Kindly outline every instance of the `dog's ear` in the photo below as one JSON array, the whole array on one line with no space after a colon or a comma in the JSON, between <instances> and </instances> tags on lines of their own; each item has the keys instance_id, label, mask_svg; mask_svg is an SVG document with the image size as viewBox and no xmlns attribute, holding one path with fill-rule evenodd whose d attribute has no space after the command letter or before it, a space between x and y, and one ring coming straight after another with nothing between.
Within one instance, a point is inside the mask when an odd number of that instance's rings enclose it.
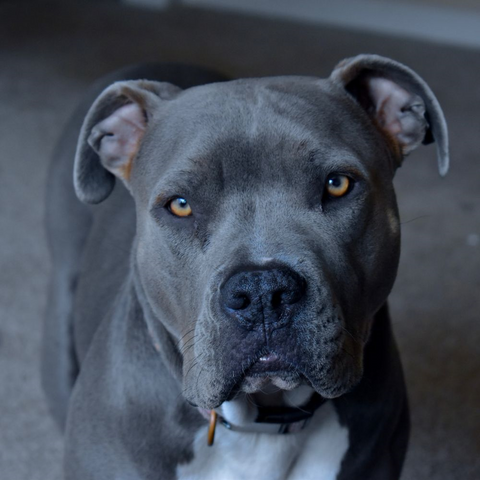
<instances>
[{"instance_id":1,"label":"dog's ear","mask_svg":"<svg viewBox=\"0 0 480 480\"><path fill-rule=\"evenodd\" d=\"M447 125L441 108L435 96L425 81L409 68L390 59L374 55L361 55L344 60L337 65L331 75L331 80L346 89L366 111L380 130L393 142L402 159L422 143L427 144L435 141L437 145L437 155L439 171L442 176L447 173L449 164L448 137Z\"/></svg>"},{"instance_id":2,"label":"dog's ear","mask_svg":"<svg viewBox=\"0 0 480 480\"><path fill-rule=\"evenodd\" d=\"M74 173L74 184L76 193L79 199L86 203L96 204L106 199L114 188L115 177L120 178L129 189L129 180L132 164L155 111L160 108L163 101L171 99L179 93L181 89L169 83L140 80L124 81L115 83L102 92L91 107L85 119L81 130L75 158Z\"/></svg>"}]
</instances>

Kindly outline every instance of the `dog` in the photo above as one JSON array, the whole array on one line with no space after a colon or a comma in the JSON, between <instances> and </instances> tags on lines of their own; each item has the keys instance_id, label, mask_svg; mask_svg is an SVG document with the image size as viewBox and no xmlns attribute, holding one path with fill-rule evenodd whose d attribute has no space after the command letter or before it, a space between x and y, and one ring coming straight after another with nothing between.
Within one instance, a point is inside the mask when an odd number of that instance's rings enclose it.
<instances>
[{"instance_id":1,"label":"dog","mask_svg":"<svg viewBox=\"0 0 480 480\"><path fill-rule=\"evenodd\" d=\"M68 480L250 479L283 480L398 480L408 444L409 418L405 381L389 318L387 299L397 274L401 230L392 179L406 156L418 146L436 141L440 175L445 175L449 164L447 127L441 107L428 85L407 66L377 55L362 55L339 62L328 79L294 76L231 80L202 68L177 65L148 65L129 68L98 82L63 133L50 169L47 204L47 229L54 267L47 309L42 366L43 383L52 412L65 434L65 475Z\"/></svg>"}]
</instances>

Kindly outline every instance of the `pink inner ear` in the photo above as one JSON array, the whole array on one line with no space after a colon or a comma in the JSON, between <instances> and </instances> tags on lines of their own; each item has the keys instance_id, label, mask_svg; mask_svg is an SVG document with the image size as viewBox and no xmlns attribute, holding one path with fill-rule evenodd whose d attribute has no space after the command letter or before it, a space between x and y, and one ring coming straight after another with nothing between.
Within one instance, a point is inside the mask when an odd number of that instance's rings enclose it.
<instances>
[{"instance_id":1,"label":"pink inner ear","mask_svg":"<svg viewBox=\"0 0 480 480\"><path fill-rule=\"evenodd\" d=\"M390 80L378 77L369 80L370 95L376 107L377 119L380 125L395 136L401 132L401 125L398 116L404 106L409 104L413 97L411 94Z\"/></svg>"},{"instance_id":2,"label":"pink inner ear","mask_svg":"<svg viewBox=\"0 0 480 480\"><path fill-rule=\"evenodd\" d=\"M129 177L133 159L137 153L146 128L146 123L145 114L138 104L132 103L124 106L118 109L108 117L93 127L87 143L97 152L105 168L115 175L127 181Z\"/></svg>"},{"instance_id":3,"label":"pink inner ear","mask_svg":"<svg viewBox=\"0 0 480 480\"><path fill-rule=\"evenodd\" d=\"M395 138L396 138L402 148L403 153L407 154L419 145L424 137L427 124L424 117L425 107L423 100L417 95L411 93L401 87L393 81L379 77L371 77L368 81L369 93L375 107L375 116L379 126Z\"/></svg>"}]
</instances>

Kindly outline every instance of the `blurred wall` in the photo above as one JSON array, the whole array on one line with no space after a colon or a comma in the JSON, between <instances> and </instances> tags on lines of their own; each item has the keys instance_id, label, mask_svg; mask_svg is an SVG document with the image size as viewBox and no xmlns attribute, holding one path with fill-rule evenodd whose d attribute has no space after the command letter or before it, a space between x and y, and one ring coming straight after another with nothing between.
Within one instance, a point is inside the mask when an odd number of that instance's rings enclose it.
<instances>
[{"instance_id":1,"label":"blurred wall","mask_svg":"<svg viewBox=\"0 0 480 480\"><path fill-rule=\"evenodd\" d=\"M130 4L164 8L172 4L233 11L272 17L279 17L312 23L320 23L366 31L438 42L465 47L480 48L480 3L476 0L333 0L122 0Z\"/></svg>"}]
</instances>

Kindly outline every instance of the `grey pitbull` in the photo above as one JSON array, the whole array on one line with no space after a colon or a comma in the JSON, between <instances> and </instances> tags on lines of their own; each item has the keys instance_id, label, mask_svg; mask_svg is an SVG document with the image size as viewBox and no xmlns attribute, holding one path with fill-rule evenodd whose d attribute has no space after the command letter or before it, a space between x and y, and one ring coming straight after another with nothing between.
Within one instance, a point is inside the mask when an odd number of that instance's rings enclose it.
<instances>
[{"instance_id":1,"label":"grey pitbull","mask_svg":"<svg viewBox=\"0 0 480 480\"><path fill-rule=\"evenodd\" d=\"M406 451L409 427L408 405L401 364L392 334L386 301L396 276L400 245L399 219L392 179L405 156L422 143L436 141L440 174L448 170L448 139L444 116L431 90L417 74L397 62L369 54L341 61L328 79L295 76L224 81L222 76L196 68L170 65L135 67L98 83L63 135L51 167L48 201L48 228L54 268L47 315L42 379L55 416L66 432L66 479L141 479L398 480ZM70 181L74 157L74 188Z\"/></svg>"}]
</instances>

